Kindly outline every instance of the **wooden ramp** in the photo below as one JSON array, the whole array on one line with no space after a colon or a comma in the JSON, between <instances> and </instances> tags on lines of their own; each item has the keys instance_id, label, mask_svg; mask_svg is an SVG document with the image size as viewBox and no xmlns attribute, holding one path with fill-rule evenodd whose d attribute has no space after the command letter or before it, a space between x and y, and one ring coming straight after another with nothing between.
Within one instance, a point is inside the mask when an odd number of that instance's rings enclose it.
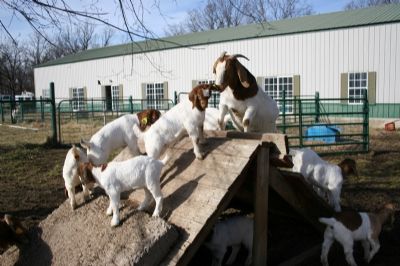
<instances>
[{"instance_id":1,"label":"wooden ramp","mask_svg":"<svg viewBox=\"0 0 400 266\"><path fill-rule=\"evenodd\" d=\"M164 200L163 219L179 228L180 238L161 265L187 265L205 239L220 215L226 209L230 202L246 179L251 179L257 184L254 197L255 213L255 233L259 242L255 243L253 251L254 265L265 265L266 260L267 240L268 201L268 187L277 191L280 196L302 214L304 218L321 229L314 217L322 213L329 213L329 206L323 204L321 199L315 195L310 187L299 179L290 178L296 174L279 171L276 167L288 165L284 155L288 153L286 136L282 134L255 134L226 131L207 132L207 144L202 146L206 154L204 161L195 159L190 139L186 137L169 149L172 156L168 164L164 167L161 179L161 183ZM143 194L140 190L131 194L130 199L139 202L143 199ZM314 205L319 206L315 212L310 211ZM310 192L312 196L303 196Z\"/></svg>"}]
</instances>

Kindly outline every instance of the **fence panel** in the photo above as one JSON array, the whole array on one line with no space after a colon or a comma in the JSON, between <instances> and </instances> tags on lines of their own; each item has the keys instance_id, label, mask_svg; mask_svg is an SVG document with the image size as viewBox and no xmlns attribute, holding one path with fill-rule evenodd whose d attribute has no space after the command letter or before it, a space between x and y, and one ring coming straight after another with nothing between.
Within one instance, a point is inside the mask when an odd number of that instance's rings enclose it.
<instances>
[{"instance_id":1,"label":"fence panel","mask_svg":"<svg viewBox=\"0 0 400 266\"><path fill-rule=\"evenodd\" d=\"M157 101L152 101L144 99L132 99L131 97L127 99L120 99L116 102L111 103L104 99L94 99L80 100L78 104L76 100L63 100L59 102L57 107L58 119L58 141L65 144L70 143L75 143L79 142L81 138L88 139L102 127L107 123L125 114L133 114L149 108L154 108L163 111L167 110L174 106L173 101L168 99L157 99Z\"/></svg>"}]
</instances>

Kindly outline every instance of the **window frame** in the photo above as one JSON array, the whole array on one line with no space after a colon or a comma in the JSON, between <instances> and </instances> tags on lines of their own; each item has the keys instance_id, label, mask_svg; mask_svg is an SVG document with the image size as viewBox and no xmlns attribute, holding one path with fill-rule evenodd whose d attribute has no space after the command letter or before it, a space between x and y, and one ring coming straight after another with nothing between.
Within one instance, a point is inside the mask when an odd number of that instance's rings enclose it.
<instances>
[{"instance_id":1,"label":"window frame","mask_svg":"<svg viewBox=\"0 0 400 266\"><path fill-rule=\"evenodd\" d=\"M146 83L145 86L145 96L147 103L147 108L157 109L158 110L163 109L164 91L164 83L162 82L156 82L152 83ZM150 94L148 93L151 92Z\"/></svg>"},{"instance_id":2,"label":"window frame","mask_svg":"<svg viewBox=\"0 0 400 266\"><path fill-rule=\"evenodd\" d=\"M280 113L283 113L282 101L283 97L283 92L285 88L290 87L290 90L286 90L285 97L286 100L290 99L294 99L295 90L294 85L294 75L277 75L273 76L267 76L263 77L263 92L272 97L277 102ZM291 114L294 113L294 101L290 101L285 103L285 113ZM272 87L274 89L268 89ZM268 81L272 80L272 82Z\"/></svg>"},{"instance_id":3,"label":"window frame","mask_svg":"<svg viewBox=\"0 0 400 266\"><path fill-rule=\"evenodd\" d=\"M119 99L120 91L120 86L118 85L112 85L111 87L111 91L112 109L114 111L119 111L120 109L120 97Z\"/></svg>"},{"instance_id":4,"label":"window frame","mask_svg":"<svg viewBox=\"0 0 400 266\"><path fill-rule=\"evenodd\" d=\"M85 109L84 106L85 106L84 103L85 96L84 87L74 87L76 88L72 88L72 110L75 112L83 111Z\"/></svg>"},{"instance_id":5,"label":"window frame","mask_svg":"<svg viewBox=\"0 0 400 266\"><path fill-rule=\"evenodd\" d=\"M352 71L354 72L348 72L347 85L347 91L348 99L347 103L350 105L359 105L363 104L362 97L363 99L363 90L365 90L368 94L368 72L356 72ZM351 91L355 91L351 97ZM359 90L359 94L354 93L358 90ZM365 85L362 85L363 80L365 83ZM359 76L359 78L357 78L357 73ZM361 77L364 75L365 73L365 77ZM358 83L359 81L359 85L355 85ZM351 85L352 83L353 81L353 85Z\"/></svg>"}]
</instances>

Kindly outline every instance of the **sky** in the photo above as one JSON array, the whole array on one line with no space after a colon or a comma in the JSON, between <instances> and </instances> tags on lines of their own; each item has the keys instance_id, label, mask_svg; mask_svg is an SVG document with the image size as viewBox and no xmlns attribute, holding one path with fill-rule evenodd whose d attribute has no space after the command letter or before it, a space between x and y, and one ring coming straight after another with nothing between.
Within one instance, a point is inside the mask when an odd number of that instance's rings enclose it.
<instances>
[{"instance_id":1,"label":"sky","mask_svg":"<svg viewBox=\"0 0 400 266\"><path fill-rule=\"evenodd\" d=\"M204 6L205 0L147 0L141 2L145 4L145 11L143 14L145 25L158 36L163 37L168 24L175 24L184 20L188 11L197 8ZM18 15L12 14L8 9L0 7L0 20L7 28L10 33L17 39L25 38L33 33L33 31L29 24L22 18ZM82 3L96 1L96 7L103 12L108 13L107 19L111 22L121 24L122 22L121 15L116 10L116 2L112 0L88 0L84 1L76 0L66 0L75 8L82 8ZM350 0L308 0L308 3L311 4L316 14L333 12L343 10L343 8ZM128 41L127 36L115 35L114 38L114 44ZM160 11L154 7L154 2L158 3L161 11L164 16L160 16ZM5 36L4 30L0 28L0 35Z\"/></svg>"}]
</instances>

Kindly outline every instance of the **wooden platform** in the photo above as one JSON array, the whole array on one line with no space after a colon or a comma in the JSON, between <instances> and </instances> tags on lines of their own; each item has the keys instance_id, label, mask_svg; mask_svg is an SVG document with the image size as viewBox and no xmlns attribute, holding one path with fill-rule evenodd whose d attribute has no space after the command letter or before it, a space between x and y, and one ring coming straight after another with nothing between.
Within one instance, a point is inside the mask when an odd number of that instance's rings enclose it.
<instances>
[{"instance_id":1,"label":"wooden platform","mask_svg":"<svg viewBox=\"0 0 400 266\"><path fill-rule=\"evenodd\" d=\"M280 196L297 210L301 215L318 229L322 228L317 222L315 217L322 213L329 213L329 207L321 201L307 184L298 175L279 171L276 167L292 166L285 156L288 152L286 136L281 134L262 134L219 131L207 132L207 144L202 146L206 154L204 161L195 159L192 144L189 138L184 138L168 150L172 156L168 164L164 167L161 179L161 183L164 200L163 219L179 228L180 237L177 242L161 265L187 265L205 239L219 217L239 190L245 179L250 178L256 183L257 190L254 195L255 213L255 230L259 243L254 243L253 257L258 259L253 261L254 265L265 265L266 261L267 240L268 200L268 187L277 191ZM143 194L140 190L131 194L130 199L139 202L143 199ZM312 206L317 206L316 212L310 211ZM258 168L251 171L250 166Z\"/></svg>"}]
</instances>

